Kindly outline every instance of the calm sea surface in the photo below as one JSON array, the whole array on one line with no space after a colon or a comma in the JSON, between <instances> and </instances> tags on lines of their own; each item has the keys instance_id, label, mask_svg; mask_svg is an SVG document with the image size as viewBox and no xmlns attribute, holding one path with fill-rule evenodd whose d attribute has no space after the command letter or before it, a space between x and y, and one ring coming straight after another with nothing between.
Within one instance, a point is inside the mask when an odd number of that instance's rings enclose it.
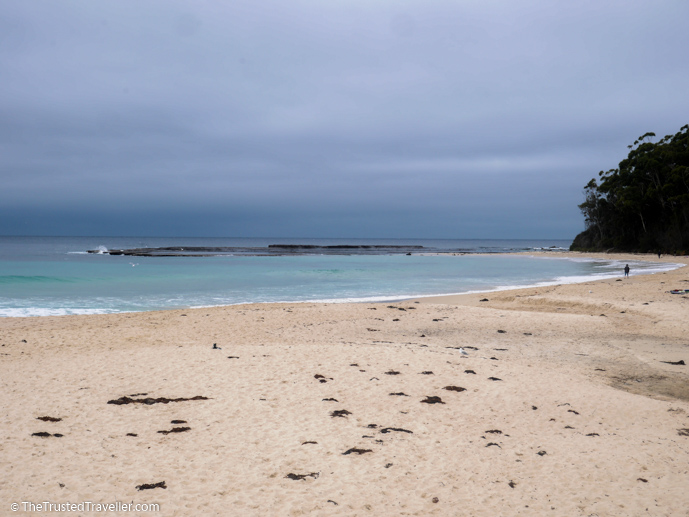
<instances>
[{"instance_id":1,"label":"calm sea surface","mask_svg":"<svg viewBox=\"0 0 689 517\"><path fill-rule=\"evenodd\" d=\"M566 259L558 256L558 250L568 249L570 240L468 240L274 239L59 237L0 237L0 316L31 316L105 313L223 305L258 302L343 301L388 301L414 297L582 281L620 275L623 264L600 260ZM117 256L107 254L108 249L178 247L227 248L213 256ZM264 256L271 244L295 244L313 246L401 246L393 252L373 248L291 249L289 253ZM673 269L672 264L629 263L633 274ZM489 254L551 249L550 258ZM87 253L97 249L102 253Z\"/></svg>"}]
</instances>

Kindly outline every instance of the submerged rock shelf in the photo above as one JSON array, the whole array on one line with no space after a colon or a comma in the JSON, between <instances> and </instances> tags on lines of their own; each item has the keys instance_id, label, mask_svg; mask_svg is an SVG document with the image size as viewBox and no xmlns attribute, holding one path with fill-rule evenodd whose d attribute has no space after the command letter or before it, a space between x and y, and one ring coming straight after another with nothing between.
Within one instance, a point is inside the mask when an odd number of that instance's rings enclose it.
<instances>
[{"instance_id":1,"label":"submerged rock shelf","mask_svg":"<svg viewBox=\"0 0 689 517\"><path fill-rule=\"evenodd\" d=\"M300 255L358 255L362 254L373 255L400 254L411 254L411 252L427 251L431 252L439 250L416 245L409 246L401 245L311 245L277 244L272 244L267 247L167 247L97 250L87 250L92 254L122 255L129 256L153 256L157 257L174 256L211 256L234 255L267 256Z\"/></svg>"}]
</instances>

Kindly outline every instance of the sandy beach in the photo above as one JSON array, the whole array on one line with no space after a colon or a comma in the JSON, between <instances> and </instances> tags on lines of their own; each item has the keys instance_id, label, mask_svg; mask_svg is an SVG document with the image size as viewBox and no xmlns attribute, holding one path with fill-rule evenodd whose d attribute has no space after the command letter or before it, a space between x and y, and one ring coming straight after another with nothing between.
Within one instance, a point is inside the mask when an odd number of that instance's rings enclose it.
<instances>
[{"instance_id":1,"label":"sandy beach","mask_svg":"<svg viewBox=\"0 0 689 517\"><path fill-rule=\"evenodd\" d=\"M264 304L126 314L0 319L0 385L3 393L0 426L0 516L32 513L11 510L10 503L159 503L158 515L279 516L305 515L572 516L689 516L689 365L672 363L689 362L689 294L670 294L671 289L689 289L689 267L668 272L576 284L375 304ZM659 260L655 255L595 255L602 258ZM661 261L689 264L688 257L662 257Z\"/></svg>"}]
</instances>

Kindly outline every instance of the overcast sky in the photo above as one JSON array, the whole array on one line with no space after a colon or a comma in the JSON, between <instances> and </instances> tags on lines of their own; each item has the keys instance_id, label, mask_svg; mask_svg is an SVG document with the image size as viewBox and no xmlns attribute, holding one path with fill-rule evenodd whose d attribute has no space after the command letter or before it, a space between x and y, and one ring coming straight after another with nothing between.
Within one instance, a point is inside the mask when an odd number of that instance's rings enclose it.
<instances>
[{"instance_id":1,"label":"overcast sky","mask_svg":"<svg viewBox=\"0 0 689 517\"><path fill-rule=\"evenodd\" d=\"M627 155L627 145L644 133L673 134L689 121L689 3L685 0L556 1L550 0L388 0L97 0L0 0L0 235L118 235L286 237L573 238L584 226L578 207L584 185L601 170L613 168Z\"/></svg>"}]
</instances>

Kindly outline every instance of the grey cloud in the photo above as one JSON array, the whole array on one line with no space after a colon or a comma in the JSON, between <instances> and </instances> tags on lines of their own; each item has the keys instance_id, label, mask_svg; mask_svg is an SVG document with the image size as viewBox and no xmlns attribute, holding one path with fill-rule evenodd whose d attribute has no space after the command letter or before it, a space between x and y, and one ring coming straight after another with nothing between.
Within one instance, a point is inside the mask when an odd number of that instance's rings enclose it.
<instances>
[{"instance_id":1,"label":"grey cloud","mask_svg":"<svg viewBox=\"0 0 689 517\"><path fill-rule=\"evenodd\" d=\"M8 210L0 221L0 233L53 232L45 220L61 220L73 232L136 231L135 220L126 213L148 214L147 232L217 234L240 228L265 236L280 231L307 236L350 235L360 231L403 237L435 232L437 237L573 236L584 224L576 208L584 184L600 170L616 166L631 141L647 131L674 133L688 120L689 69L683 65L689 38L684 26L689 6L678 2L579 2L573 3L488 1L479 3L429 2L219 2L181 1L28 2L5 4L0 10L0 181L0 205Z\"/></svg>"}]
</instances>

